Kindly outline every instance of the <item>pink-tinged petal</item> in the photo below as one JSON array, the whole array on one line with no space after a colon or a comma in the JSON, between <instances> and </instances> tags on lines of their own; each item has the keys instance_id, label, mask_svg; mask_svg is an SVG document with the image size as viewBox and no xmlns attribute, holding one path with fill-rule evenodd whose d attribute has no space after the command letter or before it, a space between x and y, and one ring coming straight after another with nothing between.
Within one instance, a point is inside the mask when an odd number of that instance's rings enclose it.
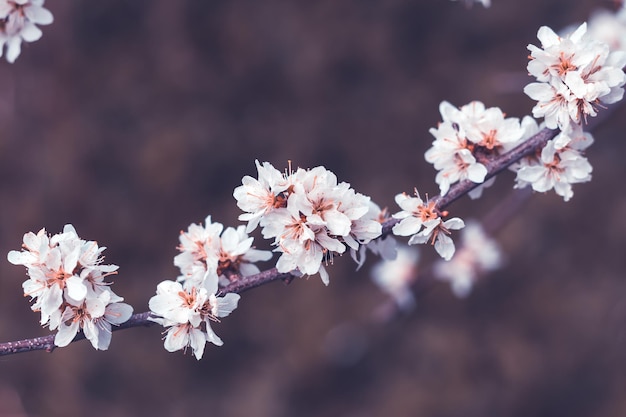
<instances>
[{"instance_id":1,"label":"pink-tinged petal","mask_svg":"<svg viewBox=\"0 0 626 417\"><path fill-rule=\"evenodd\" d=\"M69 278L65 281L67 290L68 296L74 300L79 301L83 300L87 295L87 288L84 282L84 280L79 277L74 275Z\"/></svg>"},{"instance_id":2,"label":"pink-tinged petal","mask_svg":"<svg viewBox=\"0 0 626 417\"><path fill-rule=\"evenodd\" d=\"M51 12L43 7L32 6L24 8L24 12L27 18L34 23L41 25L47 25L53 23L53 16Z\"/></svg>"},{"instance_id":3,"label":"pink-tinged petal","mask_svg":"<svg viewBox=\"0 0 626 417\"><path fill-rule=\"evenodd\" d=\"M100 322L98 326L103 326L99 329L97 341L97 345L96 349L101 350L107 350L111 342L112 335L111 328L110 324L104 322Z\"/></svg>"},{"instance_id":4,"label":"pink-tinged petal","mask_svg":"<svg viewBox=\"0 0 626 417\"><path fill-rule=\"evenodd\" d=\"M197 360L199 360L202 358L206 343L207 337L203 332L198 329L192 329L192 330L189 336L189 345L191 346L193 353Z\"/></svg>"},{"instance_id":5,"label":"pink-tinged petal","mask_svg":"<svg viewBox=\"0 0 626 417\"><path fill-rule=\"evenodd\" d=\"M229 293L222 297L217 298L217 317L225 317L229 315L233 311L237 308L239 300L241 298L239 294Z\"/></svg>"},{"instance_id":6,"label":"pink-tinged petal","mask_svg":"<svg viewBox=\"0 0 626 417\"><path fill-rule=\"evenodd\" d=\"M541 42L543 48L550 47L548 46L556 45L560 43L561 39L552 29L546 26L543 26L538 30L537 37Z\"/></svg>"},{"instance_id":7,"label":"pink-tinged petal","mask_svg":"<svg viewBox=\"0 0 626 417\"><path fill-rule=\"evenodd\" d=\"M436 251L441 257L447 261L451 259L455 251L455 247L452 239L448 236L442 233L441 232L438 236L434 246Z\"/></svg>"},{"instance_id":8,"label":"pink-tinged petal","mask_svg":"<svg viewBox=\"0 0 626 417\"><path fill-rule=\"evenodd\" d=\"M409 236L414 234L418 232L422 226L423 222L419 218L411 216L402 220L402 221L394 226L392 230L394 235L401 236Z\"/></svg>"},{"instance_id":9,"label":"pink-tinged petal","mask_svg":"<svg viewBox=\"0 0 626 417\"><path fill-rule=\"evenodd\" d=\"M426 243L429 239L430 238L430 234L424 234L420 233L420 234L413 235L409 240L408 243L409 245L422 244Z\"/></svg>"},{"instance_id":10,"label":"pink-tinged petal","mask_svg":"<svg viewBox=\"0 0 626 417\"><path fill-rule=\"evenodd\" d=\"M7 260L11 263L15 265L27 265L37 263L38 259L37 255L31 252L17 251L14 250L9 252L7 256Z\"/></svg>"},{"instance_id":11,"label":"pink-tinged petal","mask_svg":"<svg viewBox=\"0 0 626 417\"><path fill-rule=\"evenodd\" d=\"M283 253L278 260L276 266L278 272L284 273L294 271L297 267L297 258L291 254Z\"/></svg>"},{"instance_id":12,"label":"pink-tinged petal","mask_svg":"<svg viewBox=\"0 0 626 417\"><path fill-rule=\"evenodd\" d=\"M14 63L17 58L20 54L21 50L21 38L16 36L8 39L7 43L7 47L6 58L9 63Z\"/></svg>"},{"instance_id":13,"label":"pink-tinged petal","mask_svg":"<svg viewBox=\"0 0 626 417\"><path fill-rule=\"evenodd\" d=\"M36 41L40 39L42 35L42 31L36 26L32 23L26 22L21 32L20 31L20 36L27 42L32 42Z\"/></svg>"},{"instance_id":14,"label":"pink-tinged petal","mask_svg":"<svg viewBox=\"0 0 626 417\"><path fill-rule=\"evenodd\" d=\"M351 220L347 216L340 212L333 210L326 213L325 218L327 222L327 226L331 234L339 236L344 236L349 234L351 226Z\"/></svg>"},{"instance_id":15,"label":"pink-tinged petal","mask_svg":"<svg viewBox=\"0 0 626 417\"><path fill-rule=\"evenodd\" d=\"M217 346L221 346L223 345L223 341L215 334L208 321L206 323L206 331L207 329L206 340L207 340Z\"/></svg>"},{"instance_id":16,"label":"pink-tinged petal","mask_svg":"<svg viewBox=\"0 0 626 417\"><path fill-rule=\"evenodd\" d=\"M106 298L108 298L103 296L104 300L99 298L90 298L85 301L86 308L92 318L98 318L104 316L105 312L106 304Z\"/></svg>"},{"instance_id":17,"label":"pink-tinged petal","mask_svg":"<svg viewBox=\"0 0 626 417\"><path fill-rule=\"evenodd\" d=\"M59 326L59 330L55 337L54 344L59 347L64 347L70 344L76 335L79 329L79 321L71 321L69 326L63 323Z\"/></svg>"},{"instance_id":18,"label":"pink-tinged petal","mask_svg":"<svg viewBox=\"0 0 626 417\"><path fill-rule=\"evenodd\" d=\"M92 345L95 349L98 349L98 342L100 330L93 320L84 320L82 329L86 339L89 340Z\"/></svg>"},{"instance_id":19,"label":"pink-tinged petal","mask_svg":"<svg viewBox=\"0 0 626 417\"><path fill-rule=\"evenodd\" d=\"M463 220L457 217L448 220L443 223L443 225L446 229L453 230L457 230L461 229L465 227L465 224Z\"/></svg>"},{"instance_id":20,"label":"pink-tinged petal","mask_svg":"<svg viewBox=\"0 0 626 417\"><path fill-rule=\"evenodd\" d=\"M125 303L113 303L106 306L105 313L105 317L106 321L112 324L118 325L128 321L131 316L133 312L133 307Z\"/></svg>"},{"instance_id":21,"label":"pink-tinged petal","mask_svg":"<svg viewBox=\"0 0 626 417\"><path fill-rule=\"evenodd\" d=\"M469 165L467 172L469 180L475 183L480 183L484 182L484 180L488 172L485 166L479 163Z\"/></svg>"},{"instance_id":22,"label":"pink-tinged petal","mask_svg":"<svg viewBox=\"0 0 626 417\"><path fill-rule=\"evenodd\" d=\"M327 286L329 285L329 275L326 269L323 265L320 265L319 271L320 277L323 283Z\"/></svg>"},{"instance_id":23,"label":"pink-tinged petal","mask_svg":"<svg viewBox=\"0 0 626 417\"><path fill-rule=\"evenodd\" d=\"M216 273L210 274L208 271L206 277L205 275L204 286L205 287L208 294L216 294L218 290L219 278Z\"/></svg>"},{"instance_id":24,"label":"pink-tinged petal","mask_svg":"<svg viewBox=\"0 0 626 417\"><path fill-rule=\"evenodd\" d=\"M181 350L188 345L189 339L189 326L185 324L180 325L172 326L167 332L164 343L164 347L167 351L172 352L176 351Z\"/></svg>"},{"instance_id":25,"label":"pink-tinged petal","mask_svg":"<svg viewBox=\"0 0 626 417\"><path fill-rule=\"evenodd\" d=\"M61 288L57 285L53 285L46 291L40 296L41 304L41 310L43 314L50 315L56 310L60 308L63 302L63 296Z\"/></svg>"},{"instance_id":26,"label":"pink-tinged petal","mask_svg":"<svg viewBox=\"0 0 626 417\"><path fill-rule=\"evenodd\" d=\"M583 38L587 30L587 24L588 23L584 22L569 36L569 38L572 42L576 43L580 42Z\"/></svg>"}]
</instances>

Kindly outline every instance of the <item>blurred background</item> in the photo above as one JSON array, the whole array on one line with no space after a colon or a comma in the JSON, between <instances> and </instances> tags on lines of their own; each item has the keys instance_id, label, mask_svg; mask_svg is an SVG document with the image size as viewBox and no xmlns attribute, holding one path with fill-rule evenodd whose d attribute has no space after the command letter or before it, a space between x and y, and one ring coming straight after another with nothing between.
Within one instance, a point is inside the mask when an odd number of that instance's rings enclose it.
<instances>
[{"instance_id":1,"label":"blurred background","mask_svg":"<svg viewBox=\"0 0 626 417\"><path fill-rule=\"evenodd\" d=\"M438 104L445 99L459 106L474 100L501 107L510 117L529 115L533 103L520 91L527 82L527 47L542 24L558 29L586 19L595 8L614 6L609 1L531 0L494 0L491 9L444 0L246 1L110 0L105 2L45 2L56 18L37 43L26 44L14 66L0 61L0 255L21 247L23 233L43 228L57 234L66 223L73 223L81 237L107 247L105 262L121 265L113 288L141 313L160 282L178 275L173 263L180 231L212 214L214 220L235 227L239 213L231 193L245 175L256 175L254 160L269 161L281 171L289 160L301 168L323 165L381 205L395 211L394 194L415 188L436 195L435 170L422 159L433 139L427 131L439 122ZM478 285L468 299L457 299L444 283L420 300L414 313L382 326L371 324L371 313L385 298L368 278L373 259L359 273L347 255L335 260L328 289L318 277L268 285L244 294L238 310L214 328L226 343L222 348L210 345L199 363L191 354L165 352L158 326L116 332L108 352L97 352L85 341L48 353L34 352L0 358L0 417L9 416L356 416L607 416L626 415L626 255L626 216L624 110L595 130L596 144L587 152L594 169L592 183L574 186L575 197L567 204L553 193L537 195L497 236L506 253L508 265ZM21 292L26 270L0 262L0 341L47 335ZM513 176L506 172L478 202L465 198L451 206L451 214L466 219L483 216L510 192ZM423 249L422 260L427 264L435 255ZM257 237L258 248L269 247Z\"/></svg>"}]
</instances>

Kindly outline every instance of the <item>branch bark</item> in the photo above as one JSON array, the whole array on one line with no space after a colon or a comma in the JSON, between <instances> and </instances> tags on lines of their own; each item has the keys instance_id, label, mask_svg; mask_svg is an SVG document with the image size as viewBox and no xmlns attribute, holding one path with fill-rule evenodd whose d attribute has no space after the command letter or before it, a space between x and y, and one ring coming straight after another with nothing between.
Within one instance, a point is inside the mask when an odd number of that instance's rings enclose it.
<instances>
[{"instance_id":1,"label":"branch bark","mask_svg":"<svg viewBox=\"0 0 626 417\"><path fill-rule=\"evenodd\" d=\"M515 162L526 156L530 155L543 147L551 139L556 136L557 131L545 128L511 151L489 161L486 165L488 172L486 180L497 175ZM300 275L296 272L280 273L275 267L254 275L236 279L227 286L220 290L219 295L230 293L240 293L281 279L287 284ZM40 337L12 342L0 343L0 356L38 350L44 350L51 353L55 348L54 341L55 335ZM435 197L437 208L442 210L467 193L480 185L467 180L452 185L446 196L439 196ZM149 326L157 324L150 320L151 312L135 313L127 322L111 329L115 331L134 327ZM393 226L398 223L398 219L389 219L383 225L382 237L389 235L392 231ZM81 331L71 343L86 339Z\"/></svg>"}]
</instances>

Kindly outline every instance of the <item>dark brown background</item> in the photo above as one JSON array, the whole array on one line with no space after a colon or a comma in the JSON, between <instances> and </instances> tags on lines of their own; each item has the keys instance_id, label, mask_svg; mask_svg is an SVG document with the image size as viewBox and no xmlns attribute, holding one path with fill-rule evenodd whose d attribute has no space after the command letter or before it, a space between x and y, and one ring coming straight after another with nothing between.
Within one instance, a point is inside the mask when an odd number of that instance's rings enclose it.
<instances>
[{"instance_id":1,"label":"dark brown background","mask_svg":"<svg viewBox=\"0 0 626 417\"><path fill-rule=\"evenodd\" d=\"M216 221L236 226L239 212L231 193L245 174L255 175L254 159L266 160L283 170L289 158L302 167L325 166L382 205L394 208L393 195L415 187L435 195L434 171L422 158L432 139L427 130L439 121L438 103L445 99L459 106L477 98L518 118L529 113L533 103L520 92L526 82L527 43L536 43L536 30L543 24L558 28L586 19L590 11L609 2L558 0L496 0L489 10L444 0L246 1L109 1L99 2L47 2L56 19L38 42L25 46L15 65L0 62L0 254L19 248L23 233L45 227L54 234L71 221L81 236L107 246L105 261L121 265L114 289L139 311L145 311L158 282L178 274L172 263L179 231L211 214ZM109 352L96 352L85 341L48 354L39 351L0 359L0 415L59 416L409 416L617 416L626 414L625 272L626 212L623 111L596 131L597 144L588 153L595 170L593 183L576 186L573 200L566 204L553 193L537 196L499 235L510 262L463 301L455 298L444 284L422 300L414 314L385 326L368 325L368 316L383 298L369 281L367 268L357 274L347 256L336 261L328 289L316 277L289 285L273 284L245 294L238 310L215 329L225 342L223 347L208 346L203 359L163 350L159 327L116 332ZM48 334L21 295L24 268L0 264L0 340L8 341ZM480 201L462 200L451 212L466 219L484 214L510 191L513 177L506 173Z\"/></svg>"}]
</instances>

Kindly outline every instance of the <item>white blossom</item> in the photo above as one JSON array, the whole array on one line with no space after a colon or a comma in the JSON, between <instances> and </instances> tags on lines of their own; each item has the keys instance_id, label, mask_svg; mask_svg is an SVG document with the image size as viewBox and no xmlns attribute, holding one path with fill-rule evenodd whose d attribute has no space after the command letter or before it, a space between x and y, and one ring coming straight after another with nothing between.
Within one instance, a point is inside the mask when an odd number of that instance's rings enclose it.
<instances>
[{"instance_id":1,"label":"white blossom","mask_svg":"<svg viewBox=\"0 0 626 417\"><path fill-rule=\"evenodd\" d=\"M568 132L562 132L554 139L549 141L538 156L533 156L523 159L512 167L517 173L516 182L516 188L522 188L529 185L536 191L543 192L553 189L567 201L573 196L572 184L586 182L591 179L592 167L584 155L583 151L593 143L593 138L590 133L583 132L579 125ZM559 149L556 145L558 143L567 143L567 145ZM569 136L563 140L562 135Z\"/></svg>"},{"instance_id":2,"label":"white blossom","mask_svg":"<svg viewBox=\"0 0 626 417\"><path fill-rule=\"evenodd\" d=\"M112 293L106 291L101 293L95 298L88 298L82 301L77 301L70 298L67 300L67 304L60 318L59 330L55 337L55 345L60 347L67 346L74 338L79 330L82 330L85 336L91 343L94 348L98 350L107 350L111 340L111 325L118 325L127 321L132 314L133 308L127 304L119 302L111 302Z\"/></svg>"},{"instance_id":3,"label":"white blossom","mask_svg":"<svg viewBox=\"0 0 626 417\"><path fill-rule=\"evenodd\" d=\"M442 121L437 128L431 128L430 132L435 138L430 149L426 150L425 157L426 161L433 164L438 171L435 180L439 185L441 196L446 194L452 184L465 180L484 185L475 189L470 194L470 198L478 198L487 184L483 184L488 173L487 169L483 162L490 156L496 156L516 146L520 141L523 131L517 118L507 118L499 108L485 108L484 104L478 101L474 101L458 109L444 100L439 107Z\"/></svg>"},{"instance_id":4,"label":"white blossom","mask_svg":"<svg viewBox=\"0 0 626 417\"><path fill-rule=\"evenodd\" d=\"M457 230L464 227L463 221L459 218L453 218L444 222L441 218L435 201L429 201L425 202L421 199L416 190L415 197L411 197L404 193L396 195L396 201L402 210L392 216L401 221L392 228L394 234L400 236L411 236L409 240L409 245L426 243L430 242L441 257L448 260L453 256L455 249L454 243L449 236L451 234L450 230Z\"/></svg>"},{"instance_id":5,"label":"white blossom","mask_svg":"<svg viewBox=\"0 0 626 417\"><path fill-rule=\"evenodd\" d=\"M132 307L120 302L124 299L115 294L105 280L107 276L117 273L117 265L102 265L104 248L93 241L85 241L78 236L73 226L68 223L62 233L51 236L42 228L37 234L30 232L24 235L23 251L10 251L8 255L9 262L26 267L29 278L23 284L24 294L33 300L32 310L41 312L41 324L49 326L50 330L58 330L55 340L56 346L65 346L73 340L79 330L83 331L86 337L96 349L107 350L111 339L111 325L117 325L127 321L132 313Z\"/></svg>"},{"instance_id":6,"label":"white blossom","mask_svg":"<svg viewBox=\"0 0 626 417\"><path fill-rule=\"evenodd\" d=\"M268 162L265 162L261 165L257 159L255 162L258 174L258 179L248 176L243 177L242 182L242 186L235 188L233 194L237 202L238 207L246 213L239 216L239 220L249 222L246 231L249 233L256 228L262 216L270 212L273 208L278 207L282 204L281 193L286 190L289 185L283 175Z\"/></svg>"},{"instance_id":7,"label":"white blossom","mask_svg":"<svg viewBox=\"0 0 626 417\"><path fill-rule=\"evenodd\" d=\"M532 45L527 46L531 53L528 68L529 73L539 81L526 86L524 92L539 103L532 109L534 117L545 117L546 126L552 129L557 128L566 130L571 121L579 125L590 116L596 116L599 105L615 103L623 97L623 86L626 81L626 76L622 69L626 64L626 53L622 51L612 51L606 43L591 38L587 33L587 26L585 22L572 33L564 37L559 36L551 29L545 26L540 28L537 35L542 48Z\"/></svg>"},{"instance_id":8,"label":"white blossom","mask_svg":"<svg viewBox=\"0 0 626 417\"><path fill-rule=\"evenodd\" d=\"M53 17L51 13L43 7L44 0L0 0L0 58L6 46L6 58L8 62L13 63L20 54L22 41L29 42L37 41L42 35L41 30L35 25L47 25L53 23Z\"/></svg>"},{"instance_id":9,"label":"white blossom","mask_svg":"<svg viewBox=\"0 0 626 417\"><path fill-rule=\"evenodd\" d=\"M236 307L240 298L239 294L229 293L222 297L217 297L218 285L218 279L216 275L210 275L198 286L183 287L180 282L166 280L157 285L157 293L149 300L149 307L153 315L151 319L167 328L164 344L165 349L171 352L191 347L194 355L198 361L202 357L207 340L215 345L220 346L224 343L214 332L211 327L211 321L217 322L220 318L228 316Z\"/></svg>"},{"instance_id":10,"label":"white blossom","mask_svg":"<svg viewBox=\"0 0 626 417\"><path fill-rule=\"evenodd\" d=\"M354 251L381 235L382 226L370 213L370 198L354 191L347 182L338 182L335 174L321 166L306 170L299 167L294 173L291 169L283 176L268 161L261 164L257 161L258 179L246 176L234 193L238 206L246 212L238 218L248 221L247 231L261 225L263 238L273 239L275 251L281 253L276 266L279 272L298 271L305 275L313 275L318 273L325 284L329 284L329 277L324 265L332 262L334 256L345 252L346 246Z\"/></svg>"},{"instance_id":11,"label":"white blossom","mask_svg":"<svg viewBox=\"0 0 626 417\"><path fill-rule=\"evenodd\" d=\"M243 225L236 229L231 227L224 229L223 224L211 221L211 216L207 216L204 225L196 224L191 224L188 228L187 232L181 231L179 249L181 253L174 258L174 263L180 270L181 274L177 279L187 287L200 286L207 276L212 275L223 278L228 283L228 277L224 274L246 276L258 273L259 269L254 263L260 261L265 261L270 259L272 255L270 251L263 251L253 248L253 238L248 236Z\"/></svg>"}]
</instances>

